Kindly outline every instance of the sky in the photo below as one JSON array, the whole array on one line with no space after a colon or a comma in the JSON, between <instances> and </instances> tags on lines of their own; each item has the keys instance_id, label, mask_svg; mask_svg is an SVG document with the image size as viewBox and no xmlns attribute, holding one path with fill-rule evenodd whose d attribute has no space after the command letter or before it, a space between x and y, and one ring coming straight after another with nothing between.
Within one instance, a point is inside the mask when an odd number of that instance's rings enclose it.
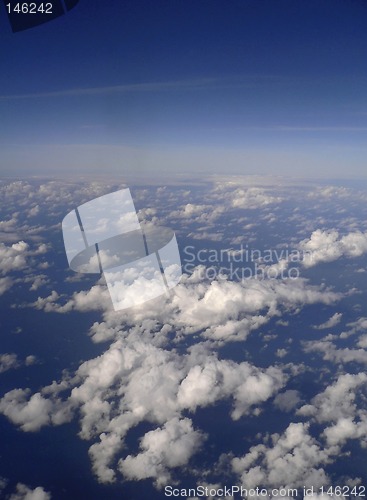
<instances>
[{"instance_id":1,"label":"sky","mask_svg":"<svg viewBox=\"0 0 367 500\"><path fill-rule=\"evenodd\" d=\"M94 0L80 0L79 4L65 16L24 32L12 33L4 7L0 11L0 172L6 176L60 176L111 175L118 177L205 174L275 174L285 176L359 179L366 177L367 93L367 2L355 0L288 0L132 1L109 0L108 4Z\"/></svg>"}]
</instances>

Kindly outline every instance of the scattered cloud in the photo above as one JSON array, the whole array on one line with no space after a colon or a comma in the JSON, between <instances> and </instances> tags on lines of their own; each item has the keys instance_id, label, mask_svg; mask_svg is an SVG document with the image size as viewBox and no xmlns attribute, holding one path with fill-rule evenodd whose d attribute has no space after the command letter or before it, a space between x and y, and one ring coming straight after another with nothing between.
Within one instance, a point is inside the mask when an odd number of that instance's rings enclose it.
<instances>
[{"instance_id":1,"label":"scattered cloud","mask_svg":"<svg viewBox=\"0 0 367 500\"><path fill-rule=\"evenodd\" d=\"M256 329L268 322L270 318L281 315L282 311L293 311L310 304L321 303L330 305L340 300L341 295L330 290L311 285L305 279L271 280L245 279L239 282L230 281L221 277L211 281L205 278L205 266L198 266L191 275L184 275L171 297L163 297L122 313L115 317L130 324L138 324L142 321L150 319L160 323L173 325L178 335L189 335L199 332L201 336L213 341L226 342L245 339L251 331ZM63 304L59 304L61 296L55 291L45 298L40 297L28 306L47 312L66 313L72 311L86 312L93 310L108 311L111 307L107 289L102 285L94 285L90 290L74 293L72 297ZM96 340L103 340L102 330L109 335L111 331L104 323L99 328L94 324L92 337Z\"/></svg>"},{"instance_id":2,"label":"scattered cloud","mask_svg":"<svg viewBox=\"0 0 367 500\"><path fill-rule=\"evenodd\" d=\"M13 285L13 281L11 278L7 277L2 277L4 278L0 278L0 296L7 292Z\"/></svg>"},{"instance_id":3,"label":"scattered cloud","mask_svg":"<svg viewBox=\"0 0 367 500\"><path fill-rule=\"evenodd\" d=\"M330 329L339 324L341 320L342 316L342 313L335 313L334 315L330 317L327 321L319 325L314 326L315 329L321 330L326 329Z\"/></svg>"},{"instance_id":4,"label":"scattered cloud","mask_svg":"<svg viewBox=\"0 0 367 500\"><path fill-rule=\"evenodd\" d=\"M329 484L329 479L322 465L328 464L329 458L329 452L323 448L309 432L309 423L291 423L281 435L274 433L271 437L273 445L269 447L263 444L252 446L247 454L239 458L233 458L232 464L233 471L239 475L242 485L246 488L266 487L281 488L299 488L304 486L317 488Z\"/></svg>"},{"instance_id":5,"label":"scattered cloud","mask_svg":"<svg viewBox=\"0 0 367 500\"><path fill-rule=\"evenodd\" d=\"M236 189L232 194L232 205L234 208L251 209L256 209L260 207L266 206L270 204L278 203L282 201L281 197L276 197L272 196L266 192L266 190L259 188L254 187L245 189L240 188Z\"/></svg>"},{"instance_id":6,"label":"scattered cloud","mask_svg":"<svg viewBox=\"0 0 367 500\"><path fill-rule=\"evenodd\" d=\"M332 363L316 374L323 385L320 393L310 400L292 381L307 369L306 364L290 362L298 338L295 332L284 340L281 333L292 329L294 316L311 305L333 306L344 298L343 293L306 279L247 279L232 281L223 276L208 279L205 266L198 266L185 276L171 295L119 313L112 311L108 292L102 279L91 286L77 276L67 279L67 285L46 269L39 275L39 258L52 250L44 237L45 227L33 225L39 216L50 217L51 225L47 230L58 234L63 215L83 202L117 188L98 182L89 185L42 181L37 186L23 181L0 186L8 212L0 224L8 238L18 235L20 225L25 235L16 239L4 239L0 246L0 293L8 290L14 283L24 285L31 293L41 289L27 306L51 314L100 313L88 332L93 342L106 342L98 357L81 362L78 369L64 373L59 380L33 391L23 388L11 389L0 400L0 412L24 432L36 432L45 426L61 425L78 418L81 438L89 442L89 454L94 473L100 482L109 483L118 479L137 480L152 479L158 489L169 481L175 482L179 468L189 469L194 456L199 458L210 434L197 417L203 409L219 405L226 410L229 424L235 426L272 408L286 412L287 427L277 426L278 433L253 435L237 457L230 456L232 469L245 487L323 485L330 483L327 466L339 456L345 443L352 438L366 446L366 413L359 403L365 398L366 374L344 374L346 363L366 363L366 317L348 324L349 330L320 340L301 343L305 355L316 352ZM367 252L367 237L347 214L340 224L330 225L339 229L324 230L326 223L310 216L312 206L303 214L296 207L291 214L285 207L284 225L274 226L283 214L285 190L268 185L260 186L219 180L212 190L202 186L181 190L143 188L137 198L143 206L153 199L152 207L139 208L139 215L150 220L159 217L174 220L184 237L208 240L218 247L227 237L226 252L234 258L239 249L228 249L228 241L261 243L257 227L265 227L268 239L281 245L289 241L313 259L299 264L306 276L308 268L318 263L361 256ZM262 366L256 366L246 350L252 338L262 343L260 353L265 352L270 339L277 339L273 364L264 356ZM32 354L21 360L14 354L1 354L0 372L37 363L38 356ZM51 498L41 487L34 490L19 484L18 498ZM349 192L326 188L319 198L329 201L350 199ZM329 319L313 328L319 330L332 329L342 321L342 313L329 313ZM226 359L229 342L242 342L244 358ZM267 267L279 271L287 269L292 260L281 259ZM131 432L139 440L133 452L127 447ZM294 231L291 236L283 228L292 217ZM338 345L354 334L355 345ZM21 278L6 275L14 271L25 272ZM309 189L304 189L304 197L309 205ZM337 379L330 382L333 370L338 370ZM273 330L280 324L286 327L280 331ZM301 421L288 423L292 416ZM197 469L196 475L209 474Z\"/></svg>"},{"instance_id":7,"label":"scattered cloud","mask_svg":"<svg viewBox=\"0 0 367 500\"><path fill-rule=\"evenodd\" d=\"M162 487L171 481L170 469L187 465L192 455L196 453L204 441L204 437L201 432L194 430L191 420L187 418L180 419L176 417L165 423L163 427L146 433L142 439L140 444L141 452L135 456L129 455L125 458L119 461L119 468L125 478L138 480L150 478L154 478L157 487Z\"/></svg>"},{"instance_id":8,"label":"scattered cloud","mask_svg":"<svg viewBox=\"0 0 367 500\"><path fill-rule=\"evenodd\" d=\"M131 478L143 473L138 470L146 470L147 477L154 477L159 485L167 479L168 469L186 461L196 450L203 437L200 431L194 431L190 420L184 415L188 412L195 413L196 409L212 405L222 400L232 400L233 407L231 415L234 420L251 413L279 391L284 385L288 377L281 368L275 367L260 369L246 362L238 363L227 360L219 360L215 354L211 354L199 345L184 356L152 345L136 338L115 341L104 354L81 365L73 377L47 387L32 395L29 390L15 389L7 393L0 401L0 412L26 432L34 432L46 425L59 425L69 421L78 409L81 422L81 438L98 440L89 449L95 473L101 482L115 481L116 470L112 468L113 457L122 455L124 439L128 430L145 421L158 425L158 430L142 437L142 453L134 457L129 456L120 458L120 470ZM68 391L69 396L61 400L58 393ZM172 446L165 447L166 440L172 440ZM148 465L157 467L148 473ZM153 448L156 441L158 448Z\"/></svg>"},{"instance_id":9,"label":"scattered cloud","mask_svg":"<svg viewBox=\"0 0 367 500\"><path fill-rule=\"evenodd\" d=\"M127 84L111 86L100 87L78 88L28 94L18 94L0 95L0 100L6 100L27 99L40 98L63 97L85 96L96 95L108 95L141 92L164 92L170 90L174 91L189 88L204 89L214 84L218 83L218 79L214 78L201 78L203 79L160 82L154 82Z\"/></svg>"},{"instance_id":10,"label":"scattered cloud","mask_svg":"<svg viewBox=\"0 0 367 500\"><path fill-rule=\"evenodd\" d=\"M361 388L366 387L367 381L367 374L363 372L356 374L346 374L340 375L334 383L330 385L322 392L313 398L310 403L303 406L298 410L298 414L304 416L310 416L318 422L336 422L341 418L352 417L356 415L357 408L356 405L356 391Z\"/></svg>"},{"instance_id":11,"label":"scattered cloud","mask_svg":"<svg viewBox=\"0 0 367 500\"><path fill-rule=\"evenodd\" d=\"M26 259L29 248L29 245L23 241L21 241L10 246L0 243L0 271L4 274L9 272L23 269L27 267L27 259Z\"/></svg>"},{"instance_id":12,"label":"scattered cloud","mask_svg":"<svg viewBox=\"0 0 367 500\"><path fill-rule=\"evenodd\" d=\"M15 389L5 394L5 395L0 401L0 413L4 414L7 418L17 425L25 432L34 432L39 430L42 426L49 425L58 425L70 421L70 409L68 405L64 405L60 401L54 402L43 397L40 393L36 393L30 396L30 390L20 389Z\"/></svg>"},{"instance_id":13,"label":"scattered cloud","mask_svg":"<svg viewBox=\"0 0 367 500\"><path fill-rule=\"evenodd\" d=\"M301 401L301 397L299 391L295 390L286 390L285 392L277 394L274 399L274 403L275 407L276 407L282 411L289 412L298 406Z\"/></svg>"},{"instance_id":14,"label":"scattered cloud","mask_svg":"<svg viewBox=\"0 0 367 500\"><path fill-rule=\"evenodd\" d=\"M340 363L344 364L349 363L356 363L367 364L367 353L366 349L361 346L359 349L347 347L338 349L332 341L324 339L326 340L304 342L304 350L306 353L315 352L322 354L323 359L330 362L339 364Z\"/></svg>"},{"instance_id":15,"label":"scattered cloud","mask_svg":"<svg viewBox=\"0 0 367 500\"><path fill-rule=\"evenodd\" d=\"M296 412L300 415L310 417L320 423L330 423L332 424L324 430L323 435L328 446L332 447L344 445L347 440L352 439L358 439L361 446L367 448L367 412L364 407L358 409L357 402L358 395L365 393L367 386L367 375L363 372L355 374L346 374L340 375L336 381L312 399L310 403L303 406Z\"/></svg>"},{"instance_id":16,"label":"scattered cloud","mask_svg":"<svg viewBox=\"0 0 367 500\"><path fill-rule=\"evenodd\" d=\"M51 494L47 492L40 486L33 489L30 488L24 484L18 483L16 486L16 490L9 498L9 500L51 500Z\"/></svg>"},{"instance_id":17,"label":"scattered cloud","mask_svg":"<svg viewBox=\"0 0 367 500\"><path fill-rule=\"evenodd\" d=\"M359 231L340 236L338 231L334 230L324 230L318 229L312 233L311 237L300 242L299 247L304 253L303 265L306 267L311 267L320 263L331 262L336 260L343 256L350 258L359 257L367 252L367 233L363 233Z\"/></svg>"},{"instance_id":18,"label":"scattered cloud","mask_svg":"<svg viewBox=\"0 0 367 500\"><path fill-rule=\"evenodd\" d=\"M18 368L20 365L18 358L16 354L12 353L13 354L0 354L0 374L5 372L11 369Z\"/></svg>"}]
</instances>

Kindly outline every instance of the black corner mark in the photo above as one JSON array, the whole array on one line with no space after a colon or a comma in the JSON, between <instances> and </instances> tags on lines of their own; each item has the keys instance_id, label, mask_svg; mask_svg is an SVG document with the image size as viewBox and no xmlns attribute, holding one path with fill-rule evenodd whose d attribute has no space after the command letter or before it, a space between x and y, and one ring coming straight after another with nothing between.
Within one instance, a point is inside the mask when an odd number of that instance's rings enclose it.
<instances>
[{"instance_id":1,"label":"black corner mark","mask_svg":"<svg viewBox=\"0 0 367 500\"><path fill-rule=\"evenodd\" d=\"M28 1L4 0L6 10L11 26L13 32L23 31L40 25L53 20L63 15L75 7L79 2L79 0L58 0L40 1L42 0Z\"/></svg>"}]
</instances>

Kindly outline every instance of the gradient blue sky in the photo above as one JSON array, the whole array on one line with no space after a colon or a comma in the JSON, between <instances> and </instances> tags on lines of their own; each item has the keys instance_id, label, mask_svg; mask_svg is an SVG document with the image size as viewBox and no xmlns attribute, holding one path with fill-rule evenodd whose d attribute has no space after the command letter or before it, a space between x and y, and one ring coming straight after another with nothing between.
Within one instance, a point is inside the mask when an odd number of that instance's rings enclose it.
<instances>
[{"instance_id":1,"label":"gradient blue sky","mask_svg":"<svg viewBox=\"0 0 367 500\"><path fill-rule=\"evenodd\" d=\"M148 175L174 173L277 174L301 177L357 178L367 176L367 0L170 0L162 1L80 0L79 5L65 16L28 31L12 34L3 5L0 12L1 44L0 67L0 169L6 175L83 175L87 174Z\"/></svg>"}]
</instances>

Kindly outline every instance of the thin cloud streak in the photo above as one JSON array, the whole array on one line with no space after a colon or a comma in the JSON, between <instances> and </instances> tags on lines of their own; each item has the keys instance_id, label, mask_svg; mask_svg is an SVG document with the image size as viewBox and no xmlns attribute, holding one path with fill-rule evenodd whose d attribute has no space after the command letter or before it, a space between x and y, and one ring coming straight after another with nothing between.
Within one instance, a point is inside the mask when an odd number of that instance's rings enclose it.
<instances>
[{"instance_id":1,"label":"thin cloud streak","mask_svg":"<svg viewBox=\"0 0 367 500\"><path fill-rule=\"evenodd\" d=\"M203 79L162 82L158 82L138 83L112 86L68 89L55 91L35 93L25 94L20 94L0 95L1 100L29 99L36 98L59 97L85 96L94 95L100 95L117 94L139 92L157 92L169 90L192 89L205 88L219 82L221 80L214 78L203 78Z\"/></svg>"},{"instance_id":2,"label":"thin cloud streak","mask_svg":"<svg viewBox=\"0 0 367 500\"><path fill-rule=\"evenodd\" d=\"M243 77L237 76L225 78L221 77L211 77L183 80L160 82L152 82L125 84L121 85L97 87L68 89L34 93L0 95L0 100L9 100L56 97L66 97L81 96L118 94L140 92L159 92L169 90L176 91L174 90L188 89L227 88L256 87L261 83L278 82L283 80L275 75L250 75Z\"/></svg>"},{"instance_id":3,"label":"thin cloud streak","mask_svg":"<svg viewBox=\"0 0 367 500\"><path fill-rule=\"evenodd\" d=\"M272 128L272 130L288 132L293 132L291 131L299 132L297 131L304 132L362 132L367 131L367 127L365 126L357 127L359 126L280 126Z\"/></svg>"},{"instance_id":4,"label":"thin cloud streak","mask_svg":"<svg viewBox=\"0 0 367 500\"><path fill-rule=\"evenodd\" d=\"M232 127L232 130L241 131L269 132L367 132L367 126L346 126L342 125L338 126L304 126L290 125L286 126L280 125L269 126L265 125L253 126L249 126ZM223 130L217 128L215 130Z\"/></svg>"}]
</instances>

